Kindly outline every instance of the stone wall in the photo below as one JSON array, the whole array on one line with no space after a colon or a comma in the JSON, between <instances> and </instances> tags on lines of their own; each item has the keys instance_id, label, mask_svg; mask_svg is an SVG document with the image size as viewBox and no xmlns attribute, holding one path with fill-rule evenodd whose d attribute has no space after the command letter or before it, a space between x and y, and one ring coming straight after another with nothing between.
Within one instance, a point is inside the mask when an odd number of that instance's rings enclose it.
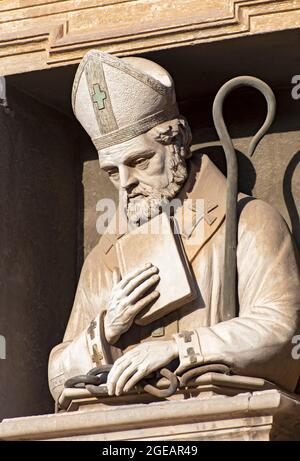
<instances>
[{"instance_id":1,"label":"stone wall","mask_svg":"<svg viewBox=\"0 0 300 461\"><path fill-rule=\"evenodd\" d=\"M53 401L48 391L47 376L47 365L50 349L62 340L73 298L76 282L77 246L77 207L76 154L72 121L12 88L8 88L9 111L0 106L0 126L1 130L0 183L0 334L6 337L6 360L0 360L0 418L53 412Z\"/></svg>"},{"instance_id":2,"label":"stone wall","mask_svg":"<svg viewBox=\"0 0 300 461\"><path fill-rule=\"evenodd\" d=\"M97 243L101 237L96 228L97 220L101 213L95 209L99 200L108 198L113 200L117 206L118 200L118 192L112 185L106 173L100 170L97 152L95 148L87 135L78 124L78 130L80 133L80 149L79 172L81 179L79 186L79 209L78 207L79 217L80 240L78 243L78 255L79 267L84 260Z\"/></svg>"},{"instance_id":3,"label":"stone wall","mask_svg":"<svg viewBox=\"0 0 300 461\"><path fill-rule=\"evenodd\" d=\"M275 121L269 131L259 144L253 156L250 158L247 153L251 139L263 123L266 113L266 105L262 96L255 91L238 90L230 95L225 106L224 116L236 149L239 163L239 190L264 200L276 208L283 216L291 229L300 251L300 225L299 221L300 203L300 132L299 128L300 112L300 102L292 99L290 89L276 90L277 110ZM201 111L197 112L197 105L196 101L191 112L186 108L186 112L193 128L196 153L204 152L210 155L213 161L226 173L224 153L212 124L211 113L212 100L208 100L201 103Z\"/></svg>"}]
</instances>

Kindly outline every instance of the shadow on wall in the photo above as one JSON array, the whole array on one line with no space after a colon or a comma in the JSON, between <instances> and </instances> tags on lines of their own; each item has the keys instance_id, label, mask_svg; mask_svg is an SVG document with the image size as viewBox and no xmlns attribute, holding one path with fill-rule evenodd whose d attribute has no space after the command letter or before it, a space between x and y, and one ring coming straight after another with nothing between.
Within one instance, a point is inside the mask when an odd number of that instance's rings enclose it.
<instances>
[{"instance_id":1,"label":"shadow on wall","mask_svg":"<svg viewBox=\"0 0 300 461\"><path fill-rule=\"evenodd\" d=\"M283 190L286 207L288 211L291 223L291 229L297 245L298 249L300 250L300 227L299 212L296 205L295 199L293 195L292 189L293 177L297 167L300 163L300 151L298 151L291 159L286 169L283 180Z\"/></svg>"},{"instance_id":2,"label":"shadow on wall","mask_svg":"<svg viewBox=\"0 0 300 461\"><path fill-rule=\"evenodd\" d=\"M76 284L77 209L76 188L76 149L72 124L70 120L18 91L8 88L9 112L0 107L1 147L0 178L0 333L6 339L6 360L0 360L0 419L52 412L55 405L48 389L47 368L49 353L53 346L61 342L67 322Z\"/></svg>"},{"instance_id":3,"label":"shadow on wall","mask_svg":"<svg viewBox=\"0 0 300 461\"><path fill-rule=\"evenodd\" d=\"M112 199L117 206L118 202L118 192L113 186L109 178L107 173L100 169L98 155L96 149L87 135L82 129L78 123L78 130L81 134L79 144L80 157L77 168L78 172L78 233L78 277L83 263L85 259L98 242L101 236L98 232L96 226L97 220L101 214L97 209L97 203L102 199Z\"/></svg>"},{"instance_id":4,"label":"shadow on wall","mask_svg":"<svg viewBox=\"0 0 300 461\"><path fill-rule=\"evenodd\" d=\"M238 179L238 190L245 193L245 194L252 195L253 191L256 181L256 171L250 159L244 154L240 151L236 149L238 165L239 174ZM224 175L226 175L226 162L224 152L222 146L209 146L207 147L198 149L192 153L194 155L198 155L207 154L214 163L221 170Z\"/></svg>"},{"instance_id":5,"label":"shadow on wall","mask_svg":"<svg viewBox=\"0 0 300 461\"><path fill-rule=\"evenodd\" d=\"M283 175L283 182L282 187L285 204L290 220L290 229L297 246L299 255L300 253L300 222L299 213L293 193L292 189L293 179L297 167L300 163L300 151L298 151L291 159ZM253 195L253 190L256 182L257 174L252 162L251 159L240 151L236 149L238 164L239 175L238 182L238 190L248 195ZM210 158L218 167L225 176L226 174L226 162L223 148L219 146L209 146L205 148L198 149L193 152L193 155L198 155L207 154Z\"/></svg>"},{"instance_id":6,"label":"shadow on wall","mask_svg":"<svg viewBox=\"0 0 300 461\"><path fill-rule=\"evenodd\" d=\"M224 113L224 119L236 150L239 170L239 191L259 198L267 202L278 210L287 222L292 232L300 253L300 227L299 223L300 201L300 156L299 152L300 140L299 120L300 112L300 102L292 99L289 89L284 89L275 93L277 102L277 111L275 121L268 132L257 146L254 154L251 158L246 155L251 139L263 123L266 112L266 105L263 97L255 91L246 91L237 90L231 94L225 102ZM214 163L226 174L226 165L224 153L214 128L211 113L213 98L209 98L191 103L182 104L181 111L187 118L192 128L195 149L200 153L207 153Z\"/></svg>"}]
</instances>

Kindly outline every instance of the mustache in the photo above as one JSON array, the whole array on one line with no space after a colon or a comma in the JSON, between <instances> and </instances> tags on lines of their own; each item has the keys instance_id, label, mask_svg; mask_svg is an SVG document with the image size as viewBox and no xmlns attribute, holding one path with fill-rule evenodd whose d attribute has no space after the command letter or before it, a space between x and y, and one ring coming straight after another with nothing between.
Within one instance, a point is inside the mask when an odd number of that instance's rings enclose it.
<instances>
[{"instance_id":1,"label":"mustache","mask_svg":"<svg viewBox=\"0 0 300 461\"><path fill-rule=\"evenodd\" d=\"M149 197L153 193L152 189L149 188L148 190L147 188L140 186L138 186L129 193L126 190L125 193L127 203L130 199L140 195L144 197Z\"/></svg>"}]
</instances>

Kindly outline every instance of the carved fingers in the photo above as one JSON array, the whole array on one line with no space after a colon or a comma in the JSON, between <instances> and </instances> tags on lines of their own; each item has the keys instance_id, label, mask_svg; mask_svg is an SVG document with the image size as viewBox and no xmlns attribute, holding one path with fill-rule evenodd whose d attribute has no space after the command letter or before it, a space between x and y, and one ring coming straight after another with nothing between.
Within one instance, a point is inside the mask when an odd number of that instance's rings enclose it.
<instances>
[{"instance_id":1,"label":"carved fingers","mask_svg":"<svg viewBox=\"0 0 300 461\"><path fill-rule=\"evenodd\" d=\"M148 305L156 300L159 296L159 292L153 289L160 279L158 272L158 268L149 263L144 266L134 270L129 273L121 280L118 271L114 269L113 276L113 286L110 297L104 322L105 334L108 342L113 344L118 340L122 333L126 332L131 326L135 316Z\"/></svg>"},{"instance_id":2,"label":"carved fingers","mask_svg":"<svg viewBox=\"0 0 300 461\"><path fill-rule=\"evenodd\" d=\"M155 341L142 343L131 350L117 360L109 373L107 383L108 391L109 395L119 395L124 392L127 392L134 386L144 377L167 364L172 360L178 356L177 344L172 340L167 341Z\"/></svg>"},{"instance_id":3,"label":"carved fingers","mask_svg":"<svg viewBox=\"0 0 300 461\"><path fill-rule=\"evenodd\" d=\"M127 296L128 295L134 291L138 290L141 286L148 288L147 284L149 284L149 280L153 279L153 281L157 281L159 280L159 276L157 275L158 271L158 267L152 266L149 268L144 270L140 273L138 274L128 281L124 287L124 292Z\"/></svg>"},{"instance_id":4,"label":"carved fingers","mask_svg":"<svg viewBox=\"0 0 300 461\"><path fill-rule=\"evenodd\" d=\"M156 290L145 296L134 304L133 312L135 316L148 305L156 300L160 295L160 293Z\"/></svg>"},{"instance_id":5,"label":"carved fingers","mask_svg":"<svg viewBox=\"0 0 300 461\"><path fill-rule=\"evenodd\" d=\"M141 267L138 268L130 272L123 277L119 284L120 288L125 288L125 287L129 282L133 280L137 277L144 272L148 271L149 269L153 269L154 267L151 263L147 263L145 266ZM158 272L158 271L159 270L155 271Z\"/></svg>"},{"instance_id":6,"label":"carved fingers","mask_svg":"<svg viewBox=\"0 0 300 461\"><path fill-rule=\"evenodd\" d=\"M114 268L112 276L113 278L113 285L116 286L121 280L121 276L120 272L118 268Z\"/></svg>"}]
</instances>

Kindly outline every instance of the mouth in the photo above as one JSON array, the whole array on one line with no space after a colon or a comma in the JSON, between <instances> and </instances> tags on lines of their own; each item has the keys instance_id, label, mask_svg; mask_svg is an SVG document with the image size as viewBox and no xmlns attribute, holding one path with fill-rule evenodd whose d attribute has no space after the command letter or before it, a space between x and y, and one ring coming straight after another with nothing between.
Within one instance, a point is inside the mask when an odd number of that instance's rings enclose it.
<instances>
[{"instance_id":1,"label":"mouth","mask_svg":"<svg viewBox=\"0 0 300 461\"><path fill-rule=\"evenodd\" d=\"M144 194L140 193L133 193L133 194L126 196L128 197L128 201L134 200L138 200L144 197Z\"/></svg>"}]
</instances>

